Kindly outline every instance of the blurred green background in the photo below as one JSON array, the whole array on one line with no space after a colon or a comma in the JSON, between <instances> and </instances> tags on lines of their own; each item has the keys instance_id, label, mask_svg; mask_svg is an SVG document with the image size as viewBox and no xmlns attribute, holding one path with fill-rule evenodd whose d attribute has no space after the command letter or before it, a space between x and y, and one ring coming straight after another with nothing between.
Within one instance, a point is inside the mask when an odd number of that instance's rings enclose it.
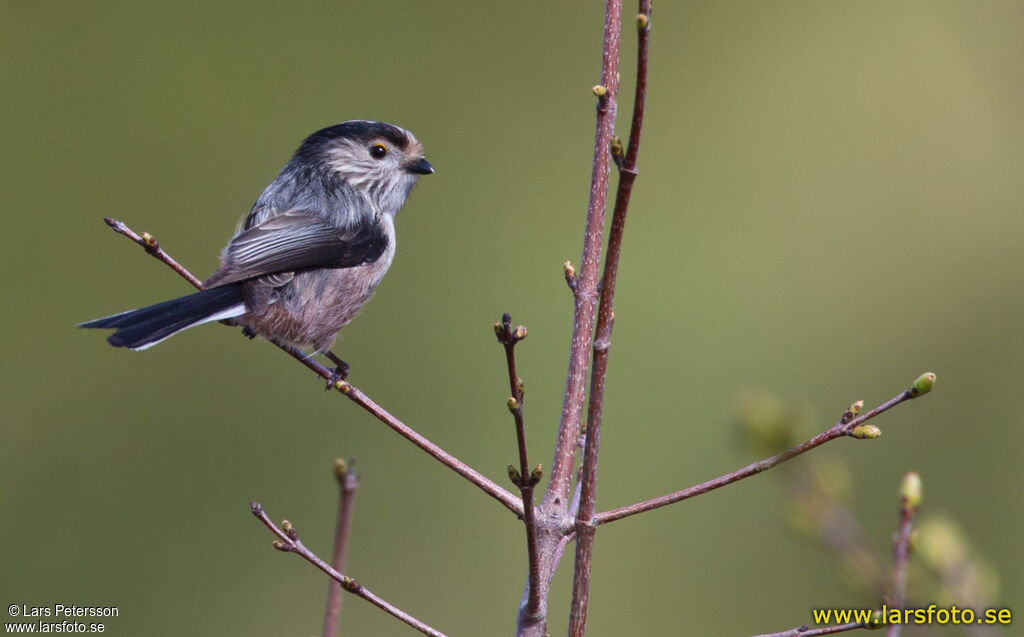
<instances>
[{"instance_id":1,"label":"blurred green background","mask_svg":"<svg viewBox=\"0 0 1024 637\"><path fill-rule=\"evenodd\" d=\"M526 571L522 530L506 511L338 395L277 350L216 325L197 329L141 354L114 349L76 322L189 292L188 285L101 223L110 214L154 235L200 277L210 273L235 224L309 131L349 118L375 118L402 124L420 137L438 174L422 180L398 220L400 254L375 299L338 340L357 386L427 436L501 483L515 452L503 359L490 326L505 310L531 330L520 350L531 458L549 468L573 318L560 263L578 262L587 197L603 11L602 3L53 3L5 2L0 19L3 241L0 509L4 522L0 602L118 606L106 632L116 635L307 635L319 632L326 579L299 559L276 553L246 504L260 499L274 519L292 519L308 546L328 554L335 508L334 458L355 456L362 476L348 571L378 593L451 635L510 634ZM1021 505L1024 230L1024 4L937 2L656 3L648 116L619 282L600 475L600 510L714 478L753 459L737 436L736 415L747 392L766 390L815 414L811 431L823 429L852 401L883 402L929 369L940 377L934 393L877 420L885 435L876 442L839 441L813 454L822 461L849 464L852 508L882 556L896 525L896 484L908 469L922 473L926 513L951 515L1001 580L995 604L1024 611L1024 509ZM590 634L746 635L808 623L814 606L871 607L877 601L845 582L831 553L788 529L786 494L770 473L678 506L604 527L597 537ZM408 635L411 631L360 600L346 599L343 622L347 634ZM565 633L572 557L563 562L550 599L550 632ZM635 35L627 4L619 132L628 130Z\"/></svg>"}]
</instances>

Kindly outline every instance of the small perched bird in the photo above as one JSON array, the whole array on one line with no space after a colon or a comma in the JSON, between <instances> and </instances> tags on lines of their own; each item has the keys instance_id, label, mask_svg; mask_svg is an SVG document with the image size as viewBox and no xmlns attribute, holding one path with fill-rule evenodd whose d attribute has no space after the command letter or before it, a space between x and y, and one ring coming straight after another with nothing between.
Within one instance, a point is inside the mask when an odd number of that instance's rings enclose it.
<instances>
[{"instance_id":1,"label":"small perched bird","mask_svg":"<svg viewBox=\"0 0 1024 637\"><path fill-rule=\"evenodd\" d=\"M355 120L324 128L306 138L289 162L256 201L240 229L221 252L221 267L203 282L203 291L173 300L82 323L79 327L116 329L107 339L112 346L143 350L195 325L222 319L244 327L247 336L260 336L282 345L308 346L344 365L330 350L340 329L359 313L392 263L396 249L394 219L420 176L434 173L419 141L409 131L389 123Z\"/></svg>"}]
</instances>

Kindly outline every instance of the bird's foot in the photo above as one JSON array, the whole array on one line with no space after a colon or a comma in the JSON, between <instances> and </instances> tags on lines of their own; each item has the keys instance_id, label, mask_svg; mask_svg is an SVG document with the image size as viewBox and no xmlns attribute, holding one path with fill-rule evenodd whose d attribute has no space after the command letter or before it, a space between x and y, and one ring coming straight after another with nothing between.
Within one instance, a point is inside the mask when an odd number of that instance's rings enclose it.
<instances>
[{"instance_id":1,"label":"bird's foot","mask_svg":"<svg viewBox=\"0 0 1024 637\"><path fill-rule=\"evenodd\" d=\"M324 355L334 363L335 367L330 370L331 374L327 381L325 390L336 389L336 384L340 381L346 380L350 371L350 367L346 362L329 350Z\"/></svg>"}]
</instances>

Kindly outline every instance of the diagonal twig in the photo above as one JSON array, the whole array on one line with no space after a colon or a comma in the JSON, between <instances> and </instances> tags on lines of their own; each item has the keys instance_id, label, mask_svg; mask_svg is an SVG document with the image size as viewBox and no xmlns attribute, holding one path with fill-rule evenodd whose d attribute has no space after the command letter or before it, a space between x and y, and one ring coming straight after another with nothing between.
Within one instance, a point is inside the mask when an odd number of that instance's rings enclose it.
<instances>
[{"instance_id":1,"label":"diagonal twig","mask_svg":"<svg viewBox=\"0 0 1024 637\"><path fill-rule=\"evenodd\" d=\"M840 633L855 630L869 628L869 625L861 622L853 622L845 624L818 628L811 628L805 625L782 632L757 635L752 637L816 637Z\"/></svg>"},{"instance_id":2,"label":"diagonal twig","mask_svg":"<svg viewBox=\"0 0 1024 637\"><path fill-rule=\"evenodd\" d=\"M523 514L521 500L514 495L423 436L382 408L354 386L344 381L336 381L333 387L393 430L488 494L518 516ZM167 254L159 245L154 237L145 232L141 237L122 222L108 217L104 220L114 231L133 240L145 249L148 253L167 265L199 289L203 289L201 281ZM334 373L295 346L271 342L290 355L325 380L334 382L336 378Z\"/></svg>"},{"instance_id":3,"label":"diagonal twig","mask_svg":"<svg viewBox=\"0 0 1024 637\"><path fill-rule=\"evenodd\" d=\"M299 540L298 535L291 523L286 521L282 523L283 529L276 526L268 517L259 502L250 502L251 512L279 539L273 543L274 547L284 552L296 553L339 583L344 590L363 599L424 634L434 637L447 637L439 631L383 599L353 579L336 570L308 548Z\"/></svg>"},{"instance_id":4,"label":"diagonal twig","mask_svg":"<svg viewBox=\"0 0 1024 637\"><path fill-rule=\"evenodd\" d=\"M854 418L846 417L849 412L838 422L830 428L808 440L790 449L766 459L751 464L738 470L680 491L596 514L593 519L593 524L598 525L618 520L698 496L727 485L763 472L839 437L877 437L878 434L872 434L865 429L873 426L865 424L876 416L903 403L923 395L929 391L934 383L935 375L927 372L917 379L912 387L907 389L888 401Z\"/></svg>"}]
</instances>

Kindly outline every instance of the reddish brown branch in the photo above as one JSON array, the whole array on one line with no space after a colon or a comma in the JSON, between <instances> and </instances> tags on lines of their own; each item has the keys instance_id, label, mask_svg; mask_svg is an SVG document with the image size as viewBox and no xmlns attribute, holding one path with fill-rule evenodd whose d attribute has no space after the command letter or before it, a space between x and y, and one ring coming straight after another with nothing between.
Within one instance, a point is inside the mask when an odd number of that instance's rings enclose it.
<instances>
[{"instance_id":1,"label":"reddish brown branch","mask_svg":"<svg viewBox=\"0 0 1024 637\"><path fill-rule=\"evenodd\" d=\"M354 469L353 462L347 462L339 458L335 465L335 476L339 486L339 500L332 565L337 572L345 572L348 543L355 497L359 484L359 478ZM337 635L343 597L340 584L332 580L329 584L329 590L322 633L322 637L333 637Z\"/></svg>"},{"instance_id":2,"label":"reddish brown branch","mask_svg":"<svg viewBox=\"0 0 1024 637\"><path fill-rule=\"evenodd\" d=\"M344 590L363 599L424 634L436 637L446 637L444 634L383 599L356 581L333 568L313 552L302 544L294 527L286 520L280 528L272 522L258 502L251 502L250 507L253 514L279 539L274 542L274 547L284 552L296 553L339 583Z\"/></svg>"},{"instance_id":3,"label":"reddish brown branch","mask_svg":"<svg viewBox=\"0 0 1024 637\"><path fill-rule=\"evenodd\" d=\"M864 623L854 622L845 624L833 626L817 628L811 628L806 625L781 632L776 633L756 635L752 637L813 637L840 633L860 629L866 629L870 627Z\"/></svg>"},{"instance_id":4,"label":"reddish brown branch","mask_svg":"<svg viewBox=\"0 0 1024 637\"><path fill-rule=\"evenodd\" d=\"M618 520L695 497L760 473L837 438L853 435L855 429L880 414L896 406L919 396L922 394L911 387L890 400L855 418L849 419L843 418L832 427L808 440L788 450L766 459L751 464L738 470L680 491L600 513L594 516L593 523L598 525Z\"/></svg>"},{"instance_id":5,"label":"reddish brown branch","mask_svg":"<svg viewBox=\"0 0 1024 637\"><path fill-rule=\"evenodd\" d=\"M900 487L901 495L899 517L899 525L894 546L894 578L893 589L890 602L891 608L903 610L904 604L907 575L906 571L911 547L911 533L921 498L921 485L920 476L916 473L911 472L904 477ZM887 637L899 637L903 625L899 622L890 624L887 633Z\"/></svg>"},{"instance_id":6,"label":"reddish brown branch","mask_svg":"<svg viewBox=\"0 0 1024 637\"><path fill-rule=\"evenodd\" d=\"M348 398L383 422L400 435L478 487L518 516L523 516L522 505L520 499L427 439L382 408L351 384L344 381L337 381L334 387ZM105 218L106 223L117 232L131 239L143 247L150 254L170 267L198 288L202 289L200 280L163 251L151 235L140 236L122 222L111 218ZM325 380L334 381L336 377L331 371L295 346L273 343Z\"/></svg>"},{"instance_id":7,"label":"reddish brown branch","mask_svg":"<svg viewBox=\"0 0 1024 637\"><path fill-rule=\"evenodd\" d=\"M579 434L598 298L598 283L610 165L609 150L614 127L618 86L618 61L619 53L621 0L607 0L604 32L601 83L593 88L598 97L590 194L579 275L574 289L575 307L570 356L562 412L549 485L541 506L553 515L555 508L566 510L572 469L576 454L575 438Z\"/></svg>"},{"instance_id":8,"label":"reddish brown branch","mask_svg":"<svg viewBox=\"0 0 1024 637\"><path fill-rule=\"evenodd\" d=\"M522 621L533 623L543 622L545 615L541 590L536 514L533 503L534 490L541 477L540 465L531 471L529 464L523 411L524 385L517 373L515 354L515 346L527 336L526 326L511 327L511 314L505 313L501 322L494 325L495 333L505 352L511 395L507 405L514 419L519 461L518 472L510 465L510 477L520 491L523 508L523 519L526 531L528 562L527 604L525 609L521 609Z\"/></svg>"},{"instance_id":9,"label":"reddish brown branch","mask_svg":"<svg viewBox=\"0 0 1024 637\"><path fill-rule=\"evenodd\" d=\"M596 490L600 437L603 418L603 405L611 335L614 322L614 296L623 235L632 188L637 174L636 166L646 101L647 73L651 7L649 0L640 0L637 22L638 32L637 76L630 136L624 158L618 142L611 146L612 156L620 170L619 179L606 256L593 346L590 390L582 471L579 508L576 517L576 547L572 609L569 634L583 636L585 629L595 528L592 520L596 506Z\"/></svg>"},{"instance_id":10,"label":"reddish brown branch","mask_svg":"<svg viewBox=\"0 0 1024 637\"><path fill-rule=\"evenodd\" d=\"M103 221L116 232L132 240L138 244L148 253L168 266L199 290L203 290L202 281L196 277L187 269L175 260L160 247L156 239L147 232L140 236L125 224L119 220L106 216Z\"/></svg>"}]
</instances>

